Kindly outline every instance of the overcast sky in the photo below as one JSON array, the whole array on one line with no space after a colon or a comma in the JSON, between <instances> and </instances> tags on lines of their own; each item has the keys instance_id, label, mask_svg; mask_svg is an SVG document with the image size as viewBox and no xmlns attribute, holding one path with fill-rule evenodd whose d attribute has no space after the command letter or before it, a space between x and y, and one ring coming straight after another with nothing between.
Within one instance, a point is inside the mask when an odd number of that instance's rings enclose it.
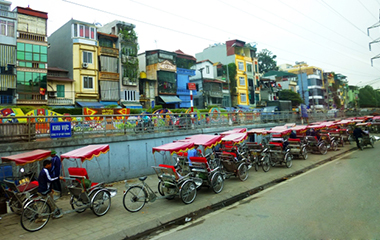
<instances>
[{"instance_id":1,"label":"overcast sky","mask_svg":"<svg viewBox=\"0 0 380 240\"><path fill-rule=\"evenodd\" d=\"M169 51L180 49L185 53L193 55L216 43L223 43L227 40L237 39L247 42L255 42L259 51L263 49L267 49L277 56L277 64L293 64L297 61L304 61L311 66L319 67L326 71L332 71L348 76L349 84L361 86L369 84L375 88L380 88L380 58L373 61L373 67L371 67L371 58L380 55L380 43L372 44L372 51L369 51L369 43L380 38L380 27L370 30L370 36L367 35L367 28L379 22L380 0L236 0L195 0L191 1L171 0L107 0L14 0L11 7L12 11L16 6L27 7L48 13L48 36L61 26L72 18L86 22L103 24L115 20L120 20L136 25L135 29L139 38L139 52L155 49L161 49Z\"/></svg>"}]
</instances>

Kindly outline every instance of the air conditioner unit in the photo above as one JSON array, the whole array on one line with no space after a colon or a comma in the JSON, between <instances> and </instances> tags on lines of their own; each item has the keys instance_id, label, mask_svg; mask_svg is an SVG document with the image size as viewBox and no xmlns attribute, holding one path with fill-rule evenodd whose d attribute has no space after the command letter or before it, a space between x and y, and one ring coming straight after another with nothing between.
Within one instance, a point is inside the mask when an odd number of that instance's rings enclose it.
<instances>
[{"instance_id":1,"label":"air conditioner unit","mask_svg":"<svg viewBox=\"0 0 380 240\"><path fill-rule=\"evenodd\" d=\"M51 98L56 98L57 96L57 92L48 92L48 97Z\"/></svg>"},{"instance_id":2,"label":"air conditioner unit","mask_svg":"<svg viewBox=\"0 0 380 240\"><path fill-rule=\"evenodd\" d=\"M88 63L82 63L82 67L84 68L88 68Z\"/></svg>"}]
</instances>

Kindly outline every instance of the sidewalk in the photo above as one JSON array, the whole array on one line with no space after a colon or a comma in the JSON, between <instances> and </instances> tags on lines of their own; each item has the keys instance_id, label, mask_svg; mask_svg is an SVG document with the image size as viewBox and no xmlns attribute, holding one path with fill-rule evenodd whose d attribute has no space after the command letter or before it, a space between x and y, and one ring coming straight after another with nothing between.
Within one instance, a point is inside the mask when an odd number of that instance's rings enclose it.
<instances>
[{"instance_id":1,"label":"sidewalk","mask_svg":"<svg viewBox=\"0 0 380 240\"><path fill-rule=\"evenodd\" d=\"M59 219L51 219L43 229L37 232L31 233L24 230L20 224L20 216L12 213L4 215L0 223L0 231L2 239L26 239L30 240L73 239L89 239L93 240L100 239L122 239L136 235L180 219L183 220L187 217L191 218L208 211L213 208L217 208L234 202L257 191L261 188L268 188L272 183L281 181L288 176L297 174L314 165L331 159L356 148L356 144L352 143L350 145L346 145L335 152L330 151L325 155L309 154L309 158L305 160L294 159L292 168L281 166L272 167L268 173L264 173L261 168L256 173L253 167L250 171L248 179L244 182L239 181L235 176L225 180L223 192L216 194L210 189L203 188L198 191L196 199L192 204L186 205L177 197L173 200L160 199L146 204L143 209L136 213L129 213L123 206L123 190L125 190L124 182L113 183L113 187L118 188L118 194L112 200L111 208L107 214L99 218L89 209L82 213L73 213L65 215ZM65 195L57 201L57 205L65 211L71 209L69 202L69 196ZM157 193L158 179L156 175L150 175L145 182ZM138 183L139 179L129 179L128 184Z\"/></svg>"}]
</instances>

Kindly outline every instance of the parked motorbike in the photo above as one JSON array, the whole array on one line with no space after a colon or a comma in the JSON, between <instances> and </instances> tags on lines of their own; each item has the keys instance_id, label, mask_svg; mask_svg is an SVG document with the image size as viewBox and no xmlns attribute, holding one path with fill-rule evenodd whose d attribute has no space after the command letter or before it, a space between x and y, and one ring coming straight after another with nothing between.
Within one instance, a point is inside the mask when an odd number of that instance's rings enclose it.
<instances>
[{"instance_id":1,"label":"parked motorbike","mask_svg":"<svg viewBox=\"0 0 380 240\"><path fill-rule=\"evenodd\" d=\"M153 132L154 130L154 125L150 117L146 116L145 117L136 121L136 125L134 129L135 134L136 133L141 132Z\"/></svg>"}]
</instances>

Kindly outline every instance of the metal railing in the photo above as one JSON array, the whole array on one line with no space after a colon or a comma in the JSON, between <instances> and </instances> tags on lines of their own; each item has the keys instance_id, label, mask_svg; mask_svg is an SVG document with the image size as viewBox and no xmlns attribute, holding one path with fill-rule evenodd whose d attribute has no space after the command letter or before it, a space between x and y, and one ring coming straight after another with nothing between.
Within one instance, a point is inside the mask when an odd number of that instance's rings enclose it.
<instances>
[{"instance_id":1,"label":"metal railing","mask_svg":"<svg viewBox=\"0 0 380 240\"><path fill-rule=\"evenodd\" d=\"M0 117L0 137L2 143L14 141L31 141L41 138L50 138L50 123L55 122L70 122L71 130L71 137L78 138L117 135L136 134L157 132L174 131L228 126L251 125L265 123L301 123L300 113L290 112L262 113L242 112L236 113L226 112L220 113L176 114L157 114L143 115L139 114L121 115L100 115L52 116L37 116L11 117ZM338 112L333 115L321 112L309 113L309 119L304 119L303 124L326 120L341 118L345 117L344 112Z\"/></svg>"}]
</instances>

